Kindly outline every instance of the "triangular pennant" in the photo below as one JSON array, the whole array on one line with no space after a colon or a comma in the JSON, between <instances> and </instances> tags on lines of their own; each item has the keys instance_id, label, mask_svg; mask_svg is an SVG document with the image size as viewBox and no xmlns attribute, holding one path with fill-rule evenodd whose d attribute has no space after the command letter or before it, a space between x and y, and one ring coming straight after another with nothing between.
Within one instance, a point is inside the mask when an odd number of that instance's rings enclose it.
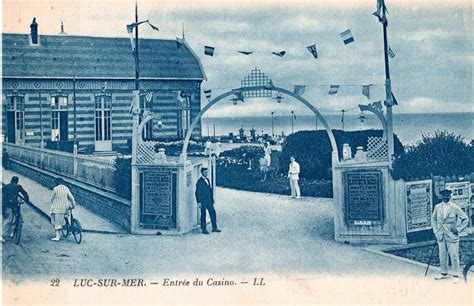
<instances>
[{"instance_id":1,"label":"triangular pennant","mask_svg":"<svg viewBox=\"0 0 474 306\"><path fill-rule=\"evenodd\" d=\"M371 84L367 85L363 85L362 88L362 94L367 97L367 99L371 100L370 99L370 88Z\"/></svg>"},{"instance_id":2,"label":"triangular pennant","mask_svg":"<svg viewBox=\"0 0 474 306\"><path fill-rule=\"evenodd\" d=\"M345 45L349 44L350 43L354 42L354 39L350 30L351 29L349 29L341 33L340 34L341 38L342 38Z\"/></svg>"},{"instance_id":3,"label":"triangular pennant","mask_svg":"<svg viewBox=\"0 0 474 306\"><path fill-rule=\"evenodd\" d=\"M214 47L208 46L204 46L204 54L209 56L213 56L214 54Z\"/></svg>"},{"instance_id":4,"label":"triangular pennant","mask_svg":"<svg viewBox=\"0 0 474 306\"><path fill-rule=\"evenodd\" d=\"M314 43L313 45L306 47L308 51L312 54L315 59L318 58L317 49L316 51L316 46Z\"/></svg>"},{"instance_id":5,"label":"triangular pennant","mask_svg":"<svg viewBox=\"0 0 474 306\"><path fill-rule=\"evenodd\" d=\"M328 94L330 95L334 95L338 93L338 90L340 86L338 85L330 85L330 88Z\"/></svg>"},{"instance_id":6,"label":"triangular pennant","mask_svg":"<svg viewBox=\"0 0 474 306\"><path fill-rule=\"evenodd\" d=\"M158 27L155 26L149 22L148 23L149 25L153 30L158 31L159 31Z\"/></svg>"},{"instance_id":7,"label":"triangular pennant","mask_svg":"<svg viewBox=\"0 0 474 306\"><path fill-rule=\"evenodd\" d=\"M242 54L247 55L253 54L253 52L251 51L236 51Z\"/></svg>"},{"instance_id":8,"label":"triangular pennant","mask_svg":"<svg viewBox=\"0 0 474 306\"><path fill-rule=\"evenodd\" d=\"M294 94L295 94L299 96L303 95L305 91L305 86L303 85L295 85L294 88Z\"/></svg>"},{"instance_id":9,"label":"triangular pennant","mask_svg":"<svg viewBox=\"0 0 474 306\"><path fill-rule=\"evenodd\" d=\"M184 43L184 41L180 38L176 37L176 46L178 50Z\"/></svg>"},{"instance_id":10,"label":"triangular pennant","mask_svg":"<svg viewBox=\"0 0 474 306\"><path fill-rule=\"evenodd\" d=\"M393 93L394 92L391 92L393 105L398 105L398 102L395 97Z\"/></svg>"},{"instance_id":11,"label":"triangular pennant","mask_svg":"<svg viewBox=\"0 0 474 306\"><path fill-rule=\"evenodd\" d=\"M205 90L203 91L205 95L208 100L211 98L211 89L207 90Z\"/></svg>"},{"instance_id":12,"label":"triangular pennant","mask_svg":"<svg viewBox=\"0 0 474 306\"><path fill-rule=\"evenodd\" d=\"M281 58L281 57L285 56L286 52L287 51L281 51L279 52L272 52L272 54L273 54Z\"/></svg>"},{"instance_id":13,"label":"triangular pennant","mask_svg":"<svg viewBox=\"0 0 474 306\"><path fill-rule=\"evenodd\" d=\"M391 48L389 46L388 50L388 54L390 58L394 58L395 56L395 54Z\"/></svg>"}]
</instances>

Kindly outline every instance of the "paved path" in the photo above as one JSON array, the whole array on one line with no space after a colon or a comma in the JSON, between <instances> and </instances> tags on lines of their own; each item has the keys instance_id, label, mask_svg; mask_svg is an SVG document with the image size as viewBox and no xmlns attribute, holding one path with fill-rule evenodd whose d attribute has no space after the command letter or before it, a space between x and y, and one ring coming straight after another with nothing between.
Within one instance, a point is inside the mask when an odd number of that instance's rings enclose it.
<instances>
[{"instance_id":1,"label":"paved path","mask_svg":"<svg viewBox=\"0 0 474 306\"><path fill-rule=\"evenodd\" d=\"M24 213L26 222L21 246L8 242L3 247L4 298L9 301L38 303L51 296L59 298L67 293L68 301L85 302L106 302L114 304L132 304L143 298L149 303L176 303L188 297L196 297L190 302L199 303L211 302L218 303L313 303L435 303L473 304L472 288L462 284L454 285L449 281L436 282L432 279L434 271L424 278L424 267L411 264L369 252L360 247L335 242L331 199L304 198L298 201L285 196L248 192L219 188L216 197L216 207L221 233L206 235L196 232L181 236L150 236L85 234L79 246L70 237L58 243L50 240L52 233L50 224L26 206ZM144 278L149 286L140 291L93 288L81 290L73 288L73 279L80 278ZM173 288L162 286L166 277L173 280L224 279L235 281L239 284L231 287ZM266 287L257 287L250 285L255 277L265 279ZM50 294L32 295L30 289L32 284ZM62 288L52 288L49 283L55 278L60 279ZM25 180L25 188L34 188Z\"/></svg>"},{"instance_id":2,"label":"paved path","mask_svg":"<svg viewBox=\"0 0 474 306\"><path fill-rule=\"evenodd\" d=\"M25 188L29 195L31 203L45 214L49 216L50 214L51 199L52 191L38 183L24 176L9 170L3 170L2 182L5 184L9 183L13 175L19 176L20 184ZM126 231L118 225L104 219L89 211L79 203L74 210L74 215L80 221L82 226L85 230L115 233L126 233Z\"/></svg>"}]
</instances>

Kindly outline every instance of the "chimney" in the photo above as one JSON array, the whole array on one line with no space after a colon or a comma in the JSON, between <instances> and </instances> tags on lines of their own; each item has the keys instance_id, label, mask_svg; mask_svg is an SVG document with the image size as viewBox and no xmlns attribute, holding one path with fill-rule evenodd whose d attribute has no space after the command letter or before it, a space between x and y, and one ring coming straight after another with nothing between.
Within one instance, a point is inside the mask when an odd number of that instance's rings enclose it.
<instances>
[{"instance_id":1,"label":"chimney","mask_svg":"<svg viewBox=\"0 0 474 306\"><path fill-rule=\"evenodd\" d=\"M33 20L30 26L31 30L31 43L34 45L38 45L38 23L36 22L36 18L33 18Z\"/></svg>"}]
</instances>

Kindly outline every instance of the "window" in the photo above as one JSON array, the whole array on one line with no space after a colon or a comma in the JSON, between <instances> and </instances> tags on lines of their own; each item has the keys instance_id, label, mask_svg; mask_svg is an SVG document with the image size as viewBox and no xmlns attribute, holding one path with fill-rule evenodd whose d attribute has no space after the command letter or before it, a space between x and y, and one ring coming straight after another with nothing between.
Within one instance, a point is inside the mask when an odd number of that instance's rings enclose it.
<instances>
[{"instance_id":1,"label":"window","mask_svg":"<svg viewBox=\"0 0 474 306\"><path fill-rule=\"evenodd\" d=\"M140 95L140 109L142 113L145 111L152 111L153 93L149 93L147 94ZM153 128L152 121L150 121L144 126L143 133L143 138L146 139L151 139L153 136ZM140 121L141 123L141 119L140 117Z\"/></svg>"},{"instance_id":2,"label":"window","mask_svg":"<svg viewBox=\"0 0 474 306\"><path fill-rule=\"evenodd\" d=\"M111 96L106 94L100 94L95 96L95 141L111 141Z\"/></svg>"},{"instance_id":3,"label":"window","mask_svg":"<svg viewBox=\"0 0 474 306\"><path fill-rule=\"evenodd\" d=\"M16 94L7 95L7 132L8 142L15 143L21 142L24 138L25 133L24 118L24 107L25 109L24 100L24 95L20 95L15 93Z\"/></svg>"},{"instance_id":4,"label":"window","mask_svg":"<svg viewBox=\"0 0 474 306\"><path fill-rule=\"evenodd\" d=\"M61 141L68 140L68 97L65 95L57 95L51 97L51 141Z\"/></svg>"},{"instance_id":5,"label":"window","mask_svg":"<svg viewBox=\"0 0 474 306\"><path fill-rule=\"evenodd\" d=\"M189 97L185 99L185 103L181 104L181 108L178 112L178 137L180 138L184 138L190 127L191 123L190 97L189 99Z\"/></svg>"}]
</instances>

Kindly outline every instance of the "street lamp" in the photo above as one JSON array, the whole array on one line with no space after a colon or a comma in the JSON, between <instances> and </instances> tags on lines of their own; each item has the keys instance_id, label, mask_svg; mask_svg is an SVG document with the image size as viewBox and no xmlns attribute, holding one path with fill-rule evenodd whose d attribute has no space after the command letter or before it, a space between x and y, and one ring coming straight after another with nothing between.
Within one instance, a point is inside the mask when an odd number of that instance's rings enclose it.
<instances>
[{"instance_id":1,"label":"street lamp","mask_svg":"<svg viewBox=\"0 0 474 306\"><path fill-rule=\"evenodd\" d=\"M273 111L271 112L272 124L271 122L272 130L272 138L274 135L274 113Z\"/></svg>"},{"instance_id":2,"label":"street lamp","mask_svg":"<svg viewBox=\"0 0 474 306\"><path fill-rule=\"evenodd\" d=\"M295 115L293 109L291 112L291 117L292 131L292 135L294 132L294 119Z\"/></svg>"}]
</instances>

